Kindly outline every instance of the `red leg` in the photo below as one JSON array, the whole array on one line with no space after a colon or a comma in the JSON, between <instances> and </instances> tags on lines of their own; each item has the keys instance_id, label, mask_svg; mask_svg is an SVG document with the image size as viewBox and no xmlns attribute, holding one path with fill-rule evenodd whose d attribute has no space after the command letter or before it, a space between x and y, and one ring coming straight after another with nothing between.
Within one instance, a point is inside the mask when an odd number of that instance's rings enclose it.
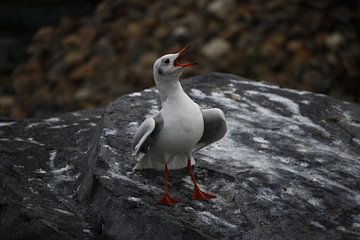
<instances>
[{"instance_id":1,"label":"red leg","mask_svg":"<svg viewBox=\"0 0 360 240\"><path fill-rule=\"evenodd\" d=\"M173 206L178 202L170 196L168 190L168 179L169 173L166 162L165 164L164 173L165 189L163 197L158 201L158 204L166 205L171 206Z\"/></svg>"},{"instance_id":2,"label":"red leg","mask_svg":"<svg viewBox=\"0 0 360 240\"><path fill-rule=\"evenodd\" d=\"M192 200L197 200L208 201L213 198L216 198L216 196L206 193L200 190L200 189L196 181L195 177L192 172L191 160L189 158L188 162L187 167L188 172L191 177L192 180L194 184L194 191L192 195Z\"/></svg>"}]
</instances>

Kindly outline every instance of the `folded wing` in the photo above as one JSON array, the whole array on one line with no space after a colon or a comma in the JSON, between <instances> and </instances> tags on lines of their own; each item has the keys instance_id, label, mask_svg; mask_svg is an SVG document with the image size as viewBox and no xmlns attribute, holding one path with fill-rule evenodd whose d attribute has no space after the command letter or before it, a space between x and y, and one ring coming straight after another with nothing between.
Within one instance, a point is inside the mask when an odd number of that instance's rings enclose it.
<instances>
[{"instance_id":1,"label":"folded wing","mask_svg":"<svg viewBox=\"0 0 360 240\"><path fill-rule=\"evenodd\" d=\"M212 108L214 109L210 109L202 110L202 113L204 121L204 132L202 137L195 147L194 146L193 151L196 151L216 141L221 139L225 134L227 130L227 126L223 112L220 109L216 108Z\"/></svg>"},{"instance_id":2,"label":"folded wing","mask_svg":"<svg viewBox=\"0 0 360 240\"><path fill-rule=\"evenodd\" d=\"M151 138L150 137L152 132L154 131L156 124L155 120L152 118L147 118L140 126L136 133L134 138L133 141L133 146L135 153L135 159L139 161L145 154L150 146L150 142Z\"/></svg>"}]
</instances>

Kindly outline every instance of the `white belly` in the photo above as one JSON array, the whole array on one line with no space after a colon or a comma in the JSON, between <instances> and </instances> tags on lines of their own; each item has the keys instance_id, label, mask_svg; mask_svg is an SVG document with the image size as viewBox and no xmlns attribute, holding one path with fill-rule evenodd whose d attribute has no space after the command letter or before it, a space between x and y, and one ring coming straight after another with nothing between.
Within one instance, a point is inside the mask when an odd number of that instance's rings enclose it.
<instances>
[{"instance_id":1,"label":"white belly","mask_svg":"<svg viewBox=\"0 0 360 240\"><path fill-rule=\"evenodd\" d=\"M164 119L164 123L163 128L159 134L156 143L157 147L161 147L162 152L172 155L174 154L189 153L202 137L204 128L204 124L202 114L198 105L193 102L189 99L191 101L182 102L178 103L175 107L173 103L169 109L165 105L162 111L162 115Z\"/></svg>"}]
</instances>

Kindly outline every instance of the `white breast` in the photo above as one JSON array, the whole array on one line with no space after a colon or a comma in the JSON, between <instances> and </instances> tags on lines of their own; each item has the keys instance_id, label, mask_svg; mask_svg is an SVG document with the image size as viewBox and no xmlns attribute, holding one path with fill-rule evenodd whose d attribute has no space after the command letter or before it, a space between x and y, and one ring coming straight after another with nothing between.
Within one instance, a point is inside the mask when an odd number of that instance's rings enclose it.
<instances>
[{"instance_id":1,"label":"white breast","mask_svg":"<svg viewBox=\"0 0 360 240\"><path fill-rule=\"evenodd\" d=\"M162 150L169 153L173 154L180 153L189 153L192 149L201 138L203 133L204 127L203 119L202 114L198 105L191 100L186 94L179 99L171 99L162 105L164 106L161 111L164 121L163 128L159 134L156 145L161 146Z\"/></svg>"}]
</instances>

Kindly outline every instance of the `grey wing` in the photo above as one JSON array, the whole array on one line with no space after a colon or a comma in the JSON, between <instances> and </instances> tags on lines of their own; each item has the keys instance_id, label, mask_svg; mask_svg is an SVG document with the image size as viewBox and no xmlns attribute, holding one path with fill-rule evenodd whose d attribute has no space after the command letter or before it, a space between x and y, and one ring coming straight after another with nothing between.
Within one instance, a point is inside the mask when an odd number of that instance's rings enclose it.
<instances>
[{"instance_id":1,"label":"grey wing","mask_svg":"<svg viewBox=\"0 0 360 240\"><path fill-rule=\"evenodd\" d=\"M161 114L161 113L156 114L153 118L148 118L140 125L139 129L138 129L133 141L133 147L135 151L135 159L139 161L144 156L151 146L152 143L163 127L163 118Z\"/></svg>"},{"instance_id":2,"label":"grey wing","mask_svg":"<svg viewBox=\"0 0 360 240\"><path fill-rule=\"evenodd\" d=\"M227 126L225 118L223 113L220 109L216 108L211 109L203 110L202 109L202 113L204 121L204 132L202 137L195 147L194 146L193 151L196 151L222 138L225 134L227 130Z\"/></svg>"},{"instance_id":3,"label":"grey wing","mask_svg":"<svg viewBox=\"0 0 360 240\"><path fill-rule=\"evenodd\" d=\"M150 137L152 132L154 131L156 124L155 120L152 118L147 118L140 126L137 131L134 137L133 142L133 146L135 153L135 157L138 161L140 155L142 155L146 152L150 145Z\"/></svg>"}]
</instances>

